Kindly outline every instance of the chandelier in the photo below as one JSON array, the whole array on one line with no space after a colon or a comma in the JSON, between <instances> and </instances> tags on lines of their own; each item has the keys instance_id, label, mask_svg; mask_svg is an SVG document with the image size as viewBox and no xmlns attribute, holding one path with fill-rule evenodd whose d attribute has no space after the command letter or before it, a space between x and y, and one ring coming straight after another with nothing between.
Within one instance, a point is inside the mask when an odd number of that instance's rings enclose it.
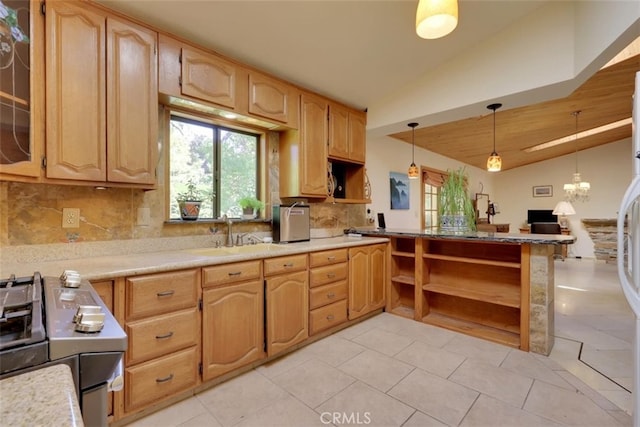
<instances>
[{"instance_id":1,"label":"chandelier","mask_svg":"<svg viewBox=\"0 0 640 427\"><path fill-rule=\"evenodd\" d=\"M581 176L578 170L578 145L577 141L578 129L578 115L582 112L578 110L572 113L575 117L576 129L575 137L576 145L575 149L576 159L576 170L573 176L572 183L564 184L565 195L565 199L570 202L575 202L577 201L584 202L589 200L590 183L581 180Z\"/></svg>"}]
</instances>

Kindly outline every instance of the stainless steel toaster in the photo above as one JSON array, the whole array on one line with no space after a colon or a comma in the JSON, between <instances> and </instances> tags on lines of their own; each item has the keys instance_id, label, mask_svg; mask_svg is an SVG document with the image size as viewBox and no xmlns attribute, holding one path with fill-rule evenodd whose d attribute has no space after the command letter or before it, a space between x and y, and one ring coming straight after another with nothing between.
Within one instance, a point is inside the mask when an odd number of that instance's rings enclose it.
<instances>
[{"instance_id":1,"label":"stainless steel toaster","mask_svg":"<svg viewBox=\"0 0 640 427\"><path fill-rule=\"evenodd\" d=\"M284 243L306 241L310 241L310 210L308 205L302 205L294 204L290 206L282 205L277 205L273 206L272 226L273 230L273 241L277 243Z\"/></svg>"}]
</instances>

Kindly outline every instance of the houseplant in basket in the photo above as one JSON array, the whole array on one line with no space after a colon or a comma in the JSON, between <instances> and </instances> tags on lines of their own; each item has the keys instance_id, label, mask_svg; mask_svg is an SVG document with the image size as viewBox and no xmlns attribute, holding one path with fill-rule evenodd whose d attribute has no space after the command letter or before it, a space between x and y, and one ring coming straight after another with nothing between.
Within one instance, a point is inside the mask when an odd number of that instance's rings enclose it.
<instances>
[{"instance_id":1,"label":"houseplant in basket","mask_svg":"<svg viewBox=\"0 0 640 427\"><path fill-rule=\"evenodd\" d=\"M459 232L475 231L475 211L472 200L467 191L467 174L465 169L462 167L456 170L448 171L448 175L440 189L439 202L439 210L440 230Z\"/></svg>"},{"instance_id":2,"label":"houseplant in basket","mask_svg":"<svg viewBox=\"0 0 640 427\"><path fill-rule=\"evenodd\" d=\"M241 198L238 202L243 212L243 218L248 219L252 219L257 217L257 212L264 208L264 203L253 196L248 196Z\"/></svg>"},{"instance_id":3,"label":"houseplant in basket","mask_svg":"<svg viewBox=\"0 0 640 427\"><path fill-rule=\"evenodd\" d=\"M189 179L186 184L186 191L178 193L176 197L179 207L179 209L182 220L197 220L199 215L201 205L203 200L203 196L201 191L197 189L196 185L192 179Z\"/></svg>"}]
</instances>

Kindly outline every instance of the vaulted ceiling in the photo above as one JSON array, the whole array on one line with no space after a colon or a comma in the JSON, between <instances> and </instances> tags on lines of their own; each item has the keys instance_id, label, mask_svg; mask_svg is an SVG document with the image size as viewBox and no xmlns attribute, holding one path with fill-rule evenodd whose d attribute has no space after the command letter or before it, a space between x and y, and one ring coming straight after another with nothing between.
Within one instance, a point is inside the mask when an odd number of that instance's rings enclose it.
<instances>
[{"instance_id":1,"label":"vaulted ceiling","mask_svg":"<svg viewBox=\"0 0 640 427\"><path fill-rule=\"evenodd\" d=\"M515 27L556 0L459 0L460 21L454 32L441 39L427 41L417 37L414 28L417 0L136 0L96 0L105 5L166 31L359 109L383 103L385 99L430 72L500 34L505 29ZM540 96L531 96L539 101L499 109L496 114L496 149L503 158L503 169L509 169L626 138L631 135L631 125L584 139L529 153L522 149L575 133L574 110L581 110L578 122L580 131L631 116L631 99L635 72L640 70L640 50L634 50L625 59L599 71L568 96L539 103ZM491 111L486 110L486 114L460 117L456 121L417 127L415 137L415 145L483 169L493 144L493 120ZM399 141L411 143L411 130L401 131L400 116L390 132ZM633 5L633 0L613 0ZM608 1L604 7L610 9L612 2ZM636 29L634 37L640 36L640 29ZM416 118L407 116L407 123Z\"/></svg>"},{"instance_id":2,"label":"vaulted ceiling","mask_svg":"<svg viewBox=\"0 0 640 427\"><path fill-rule=\"evenodd\" d=\"M576 136L576 120L573 113L579 111L577 123L580 132L630 118L632 113L632 96L634 91L635 75L640 69L640 55L636 55L604 68L599 71L567 97L507 110L497 109L495 119L495 146L503 161L503 171L632 137L632 123L584 138L568 138L568 142L527 153L526 149L561 138ZM492 110L487 109L483 115L423 128L417 127L415 133L415 142L417 146L480 168L486 168L487 159L493 150L494 136L494 120ZM412 131L408 130L390 136L412 143Z\"/></svg>"}]
</instances>

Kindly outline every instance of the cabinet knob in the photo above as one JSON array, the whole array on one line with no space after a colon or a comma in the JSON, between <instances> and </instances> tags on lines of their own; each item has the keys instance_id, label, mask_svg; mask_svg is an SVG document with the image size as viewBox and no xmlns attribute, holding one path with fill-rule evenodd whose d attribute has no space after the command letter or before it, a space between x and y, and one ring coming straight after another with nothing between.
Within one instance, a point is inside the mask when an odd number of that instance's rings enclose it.
<instances>
[{"instance_id":1,"label":"cabinet knob","mask_svg":"<svg viewBox=\"0 0 640 427\"><path fill-rule=\"evenodd\" d=\"M335 297L335 293L332 292L327 294L327 298L331 299Z\"/></svg>"},{"instance_id":2,"label":"cabinet knob","mask_svg":"<svg viewBox=\"0 0 640 427\"><path fill-rule=\"evenodd\" d=\"M335 317L333 317L335 316L331 314L329 315L325 318L329 321L333 321Z\"/></svg>"},{"instance_id":3,"label":"cabinet knob","mask_svg":"<svg viewBox=\"0 0 640 427\"><path fill-rule=\"evenodd\" d=\"M328 279L329 278L333 278L335 277L335 273L333 272L331 272L327 274Z\"/></svg>"},{"instance_id":4,"label":"cabinet knob","mask_svg":"<svg viewBox=\"0 0 640 427\"><path fill-rule=\"evenodd\" d=\"M284 268L289 268L293 267L293 263L286 263L284 264L283 265Z\"/></svg>"},{"instance_id":5,"label":"cabinet knob","mask_svg":"<svg viewBox=\"0 0 640 427\"><path fill-rule=\"evenodd\" d=\"M328 256L327 259L328 261L332 261L335 260L335 256Z\"/></svg>"}]
</instances>

